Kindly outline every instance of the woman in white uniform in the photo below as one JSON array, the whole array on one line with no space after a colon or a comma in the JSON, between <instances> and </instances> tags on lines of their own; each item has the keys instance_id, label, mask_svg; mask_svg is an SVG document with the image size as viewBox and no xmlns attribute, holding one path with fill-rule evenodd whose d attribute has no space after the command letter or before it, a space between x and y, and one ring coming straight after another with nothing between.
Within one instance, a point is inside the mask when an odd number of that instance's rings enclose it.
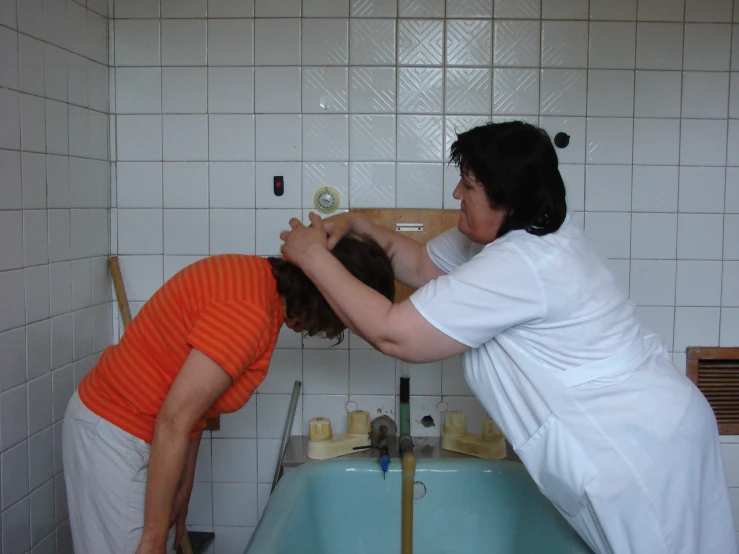
<instances>
[{"instance_id":1,"label":"woman in white uniform","mask_svg":"<svg viewBox=\"0 0 739 554\"><path fill-rule=\"evenodd\" d=\"M424 246L350 212L322 221L313 213L310 228L290 220L291 231L282 233L284 257L301 267L348 326L384 354L415 363L437 361L462 352L467 383L507 437L541 490L597 554L736 554L737 545L716 423L712 410L698 389L675 367L659 337L642 328L634 308L606 260L585 237L580 225L568 214L556 153L546 132L521 122L482 125L459 135L451 150L452 159L462 172L453 196L462 202L458 225ZM398 279L417 290L409 300L396 305L353 278L328 252L335 242L350 230L372 236L388 250Z\"/></svg>"}]
</instances>

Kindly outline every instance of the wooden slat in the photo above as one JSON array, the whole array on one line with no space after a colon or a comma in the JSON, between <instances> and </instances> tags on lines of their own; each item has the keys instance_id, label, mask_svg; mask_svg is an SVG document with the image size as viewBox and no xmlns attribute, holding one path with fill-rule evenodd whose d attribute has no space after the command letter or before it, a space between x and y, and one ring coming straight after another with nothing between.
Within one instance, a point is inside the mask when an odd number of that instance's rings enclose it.
<instances>
[{"instance_id":1,"label":"wooden slat","mask_svg":"<svg viewBox=\"0 0 739 554\"><path fill-rule=\"evenodd\" d=\"M687 375L698 387L704 395L714 411L720 434L729 435L739 434L739 347L692 347L687 349Z\"/></svg>"}]
</instances>

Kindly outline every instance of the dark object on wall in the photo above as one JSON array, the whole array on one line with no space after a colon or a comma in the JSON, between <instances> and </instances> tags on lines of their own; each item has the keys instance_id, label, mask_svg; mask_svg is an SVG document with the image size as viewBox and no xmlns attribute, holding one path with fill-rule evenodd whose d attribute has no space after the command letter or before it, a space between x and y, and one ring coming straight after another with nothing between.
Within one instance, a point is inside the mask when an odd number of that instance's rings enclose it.
<instances>
[{"instance_id":1,"label":"dark object on wall","mask_svg":"<svg viewBox=\"0 0 739 554\"><path fill-rule=\"evenodd\" d=\"M554 143L556 147L561 148L566 148L569 144L570 140L570 136L563 132L560 132L555 135L554 139Z\"/></svg>"},{"instance_id":2,"label":"dark object on wall","mask_svg":"<svg viewBox=\"0 0 739 554\"><path fill-rule=\"evenodd\" d=\"M210 545L214 540L215 534L211 532L198 532L190 531L188 532L193 554L204 554ZM182 554L182 549L178 549L178 554Z\"/></svg>"},{"instance_id":3,"label":"dark object on wall","mask_svg":"<svg viewBox=\"0 0 739 554\"><path fill-rule=\"evenodd\" d=\"M695 383L706 398L714 411L720 435L739 435L739 347L688 347L686 375Z\"/></svg>"}]
</instances>

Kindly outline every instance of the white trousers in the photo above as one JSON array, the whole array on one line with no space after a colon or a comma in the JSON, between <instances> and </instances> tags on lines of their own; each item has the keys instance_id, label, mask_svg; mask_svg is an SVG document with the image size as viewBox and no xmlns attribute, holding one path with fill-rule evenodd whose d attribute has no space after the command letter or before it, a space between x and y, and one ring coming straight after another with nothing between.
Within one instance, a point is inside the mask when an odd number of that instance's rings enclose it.
<instances>
[{"instance_id":1,"label":"white trousers","mask_svg":"<svg viewBox=\"0 0 739 554\"><path fill-rule=\"evenodd\" d=\"M150 448L146 442L117 427L89 410L75 393L68 406L63 425L63 459L70 520L75 554L135 554L143 534L145 496ZM169 533L167 552L173 552L174 528Z\"/></svg>"}]
</instances>

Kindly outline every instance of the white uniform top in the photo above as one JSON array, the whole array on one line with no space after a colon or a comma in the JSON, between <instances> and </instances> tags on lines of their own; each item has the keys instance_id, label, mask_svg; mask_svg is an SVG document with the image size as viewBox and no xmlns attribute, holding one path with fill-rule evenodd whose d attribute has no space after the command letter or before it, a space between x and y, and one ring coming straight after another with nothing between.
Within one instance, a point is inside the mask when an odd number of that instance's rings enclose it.
<instances>
[{"instance_id":1,"label":"white uniform top","mask_svg":"<svg viewBox=\"0 0 739 554\"><path fill-rule=\"evenodd\" d=\"M429 242L427 249L432 261L447 274L428 283L410 297L418 312L440 331L470 348L463 356L464 375L471 389L508 439L542 491L596 552L668 554L736 553L736 541L715 420L706 400L687 378L674 367L661 341L640 326L635 310L607 262L569 216L557 232L541 237L517 229L485 246L476 245L455 228Z\"/></svg>"}]
</instances>

